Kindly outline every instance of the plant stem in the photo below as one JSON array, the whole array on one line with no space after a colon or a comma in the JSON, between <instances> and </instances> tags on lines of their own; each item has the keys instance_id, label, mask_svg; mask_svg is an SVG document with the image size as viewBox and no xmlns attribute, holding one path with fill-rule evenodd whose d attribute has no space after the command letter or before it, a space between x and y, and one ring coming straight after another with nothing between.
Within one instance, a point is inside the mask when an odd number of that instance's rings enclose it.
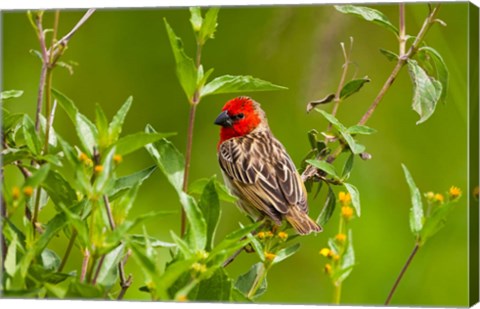
<instances>
[{"instance_id":1,"label":"plant stem","mask_svg":"<svg viewBox=\"0 0 480 309\"><path fill-rule=\"evenodd\" d=\"M399 6L399 53L400 59L405 54L406 46L406 35L405 14L405 3L400 3Z\"/></svg>"},{"instance_id":2,"label":"plant stem","mask_svg":"<svg viewBox=\"0 0 480 309\"><path fill-rule=\"evenodd\" d=\"M76 229L73 229L70 238L67 248L59 266L57 272L61 272L63 269L69 257L74 244L76 239L77 233Z\"/></svg>"},{"instance_id":3,"label":"plant stem","mask_svg":"<svg viewBox=\"0 0 480 309\"><path fill-rule=\"evenodd\" d=\"M335 95L334 103L335 102L332 112L332 116L336 116L337 111L341 101L340 95L343 87L345 83L346 77L348 70L350 59L353 43L353 39L351 36L350 41L350 51L347 55L347 53L345 49L345 45L342 41L341 45L344 58L344 63L342 67L342 74ZM327 131L331 130L332 125L333 124L329 123Z\"/></svg>"},{"instance_id":4,"label":"plant stem","mask_svg":"<svg viewBox=\"0 0 480 309\"><path fill-rule=\"evenodd\" d=\"M420 247L418 243L419 242L417 242L406 262L403 267L396 280L385 302L385 306L389 305L390 302L402 278L409 266L411 262L415 256L417 252Z\"/></svg>"},{"instance_id":5,"label":"plant stem","mask_svg":"<svg viewBox=\"0 0 480 309\"><path fill-rule=\"evenodd\" d=\"M85 248L84 251L83 256L84 256L82 264L81 274L80 278L80 282L84 282L87 273L88 263L89 265L90 254L88 248Z\"/></svg>"},{"instance_id":6,"label":"plant stem","mask_svg":"<svg viewBox=\"0 0 480 309\"><path fill-rule=\"evenodd\" d=\"M105 255L102 255L102 256L99 261L92 280L92 285L96 285L96 281L97 281L101 268L103 265L105 259Z\"/></svg>"},{"instance_id":7,"label":"plant stem","mask_svg":"<svg viewBox=\"0 0 480 309\"><path fill-rule=\"evenodd\" d=\"M334 284L334 296L333 303L337 305L339 305L340 304L341 296L342 283L340 281L338 284Z\"/></svg>"},{"instance_id":8,"label":"plant stem","mask_svg":"<svg viewBox=\"0 0 480 309\"><path fill-rule=\"evenodd\" d=\"M132 283L133 279L132 274L129 274L128 278L125 278L125 275L124 266L129 256L129 250L126 255L124 260L119 263L118 267L119 271L120 281L121 290L117 298L117 300L119 300L123 299L125 293Z\"/></svg>"}]
</instances>

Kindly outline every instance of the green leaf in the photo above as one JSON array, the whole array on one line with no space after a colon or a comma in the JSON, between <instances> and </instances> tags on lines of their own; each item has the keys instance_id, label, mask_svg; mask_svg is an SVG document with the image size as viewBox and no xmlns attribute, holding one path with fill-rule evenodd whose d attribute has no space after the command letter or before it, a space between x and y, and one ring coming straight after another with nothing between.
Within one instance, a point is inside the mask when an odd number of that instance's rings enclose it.
<instances>
[{"instance_id":1,"label":"green leaf","mask_svg":"<svg viewBox=\"0 0 480 309\"><path fill-rule=\"evenodd\" d=\"M27 150L23 149L7 148L8 149L4 149L1 153L2 157L2 162L4 166L19 160L30 159L32 158L32 154Z\"/></svg>"},{"instance_id":2,"label":"green leaf","mask_svg":"<svg viewBox=\"0 0 480 309\"><path fill-rule=\"evenodd\" d=\"M157 168L156 164L130 175L118 178L115 180L112 191L110 197L110 201L112 201L119 197L123 193L134 186L143 183L144 180L150 177L150 176Z\"/></svg>"},{"instance_id":3,"label":"green leaf","mask_svg":"<svg viewBox=\"0 0 480 309\"><path fill-rule=\"evenodd\" d=\"M17 234L13 234L13 237L8 247L7 253L4 262L5 271L9 276L14 277L16 272L17 272L17 246L19 245L18 240Z\"/></svg>"},{"instance_id":4,"label":"green leaf","mask_svg":"<svg viewBox=\"0 0 480 309\"><path fill-rule=\"evenodd\" d=\"M56 253L52 250L48 249L46 249L41 252L41 258L42 264L44 269L52 271L56 271L60 264L60 259Z\"/></svg>"},{"instance_id":5,"label":"green leaf","mask_svg":"<svg viewBox=\"0 0 480 309\"><path fill-rule=\"evenodd\" d=\"M192 257L194 253L190 248L189 244L182 239L178 236L172 231L170 231L172 238L176 245L179 250L179 252L183 255L185 259L188 259Z\"/></svg>"},{"instance_id":6,"label":"green leaf","mask_svg":"<svg viewBox=\"0 0 480 309\"><path fill-rule=\"evenodd\" d=\"M402 166L405 176L408 185L410 190L412 206L410 210L410 228L413 234L418 237L423 227L424 218L423 207L420 191L416 185L409 171L403 163Z\"/></svg>"},{"instance_id":7,"label":"green leaf","mask_svg":"<svg viewBox=\"0 0 480 309\"><path fill-rule=\"evenodd\" d=\"M261 242L253 235L249 233L249 234L246 235L250 242L250 243L254 249L255 252L262 262L265 262L265 256L263 247Z\"/></svg>"},{"instance_id":8,"label":"green leaf","mask_svg":"<svg viewBox=\"0 0 480 309\"><path fill-rule=\"evenodd\" d=\"M422 46L424 47L419 48L419 52L424 52L428 54L432 60L435 67L436 73L436 79L441 83L442 87L441 95L439 100L445 103L447 93L449 77L449 73L445 62L439 52L431 47L427 46Z\"/></svg>"},{"instance_id":9,"label":"green leaf","mask_svg":"<svg viewBox=\"0 0 480 309\"><path fill-rule=\"evenodd\" d=\"M264 271L264 264L259 262L253 265L248 272L238 277L235 283L235 288L242 292L246 297L255 282L259 272ZM266 292L267 288L267 281L265 276L259 287L256 292L250 299L254 299L260 296Z\"/></svg>"},{"instance_id":10,"label":"green leaf","mask_svg":"<svg viewBox=\"0 0 480 309\"><path fill-rule=\"evenodd\" d=\"M176 35L171 27L168 23L166 19L164 19L165 24L170 43L173 53L175 59L176 67L176 73L180 83L189 101L193 101L192 100L196 87L197 75L197 71L194 63L192 58L188 57L185 52L183 46L182 40L178 37Z\"/></svg>"},{"instance_id":11,"label":"green leaf","mask_svg":"<svg viewBox=\"0 0 480 309\"><path fill-rule=\"evenodd\" d=\"M354 134L358 134L369 135L377 132L376 130L367 126L363 125L356 125L352 126L347 129L347 133L352 135Z\"/></svg>"},{"instance_id":12,"label":"green leaf","mask_svg":"<svg viewBox=\"0 0 480 309\"><path fill-rule=\"evenodd\" d=\"M430 216L426 218L422 229L419 235L419 245L423 246L429 238L433 236L446 225L446 221L448 216L452 210L455 203L453 202L449 202L439 205L433 206L436 207Z\"/></svg>"},{"instance_id":13,"label":"green leaf","mask_svg":"<svg viewBox=\"0 0 480 309\"><path fill-rule=\"evenodd\" d=\"M232 232L228 234L223 239L211 252L210 257L213 257L219 254L225 253L227 256L231 254L237 250L243 247L251 241L248 239L244 239L248 235L262 225L261 220L250 225L243 227Z\"/></svg>"},{"instance_id":14,"label":"green leaf","mask_svg":"<svg viewBox=\"0 0 480 309\"><path fill-rule=\"evenodd\" d=\"M238 198L230 193L226 186L215 179L214 183L218 196L220 200L225 202L234 203L236 202ZM203 178L196 180L189 185L189 194L202 194L206 185L210 182L210 178Z\"/></svg>"},{"instance_id":15,"label":"green leaf","mask_svg":"<svg viewBox=\"0 0 480 309\"><path fill-rule=\"evenodd\" d=\"M331 188L329 186L329 191L325 202L325 206L323 208L316 221L322 227L326 225L326 224L330 219L334 212L336 204L336 198L335 194Z\"/></svg>"},{"instance_id":16,"label":"green leaf","mask_svg":"<svg viewBox=\"0 0 480 309\"><path fill-rule=\"evenodd\" d=\"M129 237L130 241L141 246L146 246L146 245L148 241L149 246L153 248L175 248L177 245L174 243L166 242L150 236L148 238L143 235L137 234L130 234Z\"/></svg>"},{"instance_id":17,"label":"green leaf","mask_svg":"<svg viewBox=\"0 0 480 309\"><path fill-rule=\"evenodd\" d=\"M33 122L28 115L25 114L23 118L22 128L22 132L27 146L30 151L35 154L40 154L41 148L42 148L42 144L36 131Z\"/></svg>"},{"instance_id":18,"label":"green leaf","mask_svg":"<svg viewBox=\"0 0 480 309\"><path fill-rule=\"evenodd\" d=\"M147 150L155 161L159 168L169 181L175 189L178 192L182 191L184 168L184 157L171 142L165 139L162 139L152 144L148 144L145 146ZM148 125L145 130L148 133L156 133L152 126Z\"/></svg>"},{"instance_id":19,"label":"green leaf","mask_svg":"<svg viewBox=\"0 0 480 309\"><path fill-rule=\"evenodd\" d=\"M214 34L216 30L217 24L217 20L219 9L220 8L214 7L213 7L208 10L206 14L201 27L199 35L200 39L200 43L203 45L208 39L212 39L214 38Z\"/></svg>"},{"instance_id":20,"label":"green leaf","mask_svg":"<svg viewBox=\"0 0 480 309\"><path fill-rule=\"evenodd\" d=\"M50 169L50 165L48 164L44 164L37 170L33 172L31 176L26 179L24 186L38 187L44 181L48 174Z\"/></svg>"},{"instance_id":21,"label":"green leaf","mask_svg":"<svg viewBox=\"0 0 480 309\"><path fill-rule=\"evenodd\" d=\"M232 289L233 283L226 272L224 268L218 268L209 279L203 280L199 283L198 288L194 296L191 292L188 298L197 301L214 301L227 302L230 300Z\"/></svg>"},{"instance_id":22,"label":"green leaf","mask_svg":"<svg viewBox=\"0 0 480 309\"><path fill-rule=\"evenodd\" d=\"M365 150L365 148L363 145L357 144L353 137L347 132L347 128L336 118L332 115L327 112L320 109L316 109L316 111L323 115L340 133L347 143L354 154L359 154Z\"/></svg>"},{"instance_id":23,"label":"green leaf","mask_svg":"<svg viewBox=\"0 0 480 309\"><path fill-rule=\"evenodd\" d=\"M391 31L398 36L398 30L388 19L383 13L375 9L370 8L361 6L347 5L336 5L335 8L338 11L345 14L351 14L356 15L368 21L370 21L383 27Z\"/></svg>"},{"instance_id":24,"label":"green leaf","mask_svg":"<svg viewBox=\"0 0 480 309\"><path fill-rule=\"evenodd\" d=\"M119 154L123 156L131 153L143 147L148 144L155 142L163 138L171 136L176 133L151 133L139 132L129 135L125 136L121 138L115 143L116 149L116 154Z\"/></svg>"},{"instance_id":25,"label":"green leaf","mask_svg":"<svg viewBox=\"0 0 480 309\"><path fill-rule=\"evenodd\" d=\"M41 186L48 194L50 198L57 207L59 204L68 205L77 200L77 196L75 190L71 187L69 182L59 173L54 170L49 170L48 174L44 180L41 184Z\"/></svg>"},{"instance_id":26,"label":"green leaf","mask_svg":"<svg viewBox=\"0 0 480 309\"><path fill-rule=\"evenodd\" d=\"M217 94L232 93L243 92L266 91L270 91L288 89L285 87L276 85L266 81L250 76L240 76L224 75L214 79L204 86L200 93L201 97L204 97L208 95Z\"/></svg>"},{"instance_id":27,"label":"green leaf","mask_svg":"<svg viewBox=\"0 0 480 309\"><path fill-rule=\"evenodd\" d=\"M207 242L207 224L202 212L198 206L194 198L187 194L182 191L178 192L179 198L186 215L187 219L189 223L189 228L187 232L187 238L190 244L196 251L205 249Z\"/></svg>"},{"instance_id":28,"label":"green leaf","mask_svg":"<svg viewBox=\"0 0 480 309\"><path fill-rule=\"evenodd\" d=\"M98 131L99 139L98 143L101 148L105 148L109 146L109 138L108 125L108 121L106 116L103 110L99 104L97 102L95 112L95 123L97 127Z\"/></svg>"},{"instance_id":29,"label":"green leaf","mask_svg":"<svg viewBox=\"0 0 480 309\"><path fill-rule=\"evenodd\" d=\"M439 100L442 94L442 84L436 80L429 77L425 71L421 68L415 60L409 59L407 63L410 75L414 88L414 93L412 103L412 108L419 114L420 118L416 123L417 125L424 122L432 115Z\"/></svg>"},{"instance_id":30,"label":"green leaf","mask_svg":"<svg viewBox=\"0 0 480 309\"><path fill-rule=\"evenodd\" d=\"M98 274L97 283L103 286L107 287L111 287L116 283L118 276L118 265L122 258L123 258L124 254L125 244L121 244L103 257L103 261L102 266Z\"/></svg>"},{"instance_id":31,"label":"green leaf","mask_svg":"<svg viewBox=\"0 0 480 309\"><path fill-rule=\"evenodd\" d=\"M75 125L77 132L77 134L86 152L91 155L95 146L97 145L98 137L98 132L96 128L92 122L85 116L83 114L77 113L75 120Z\"/></svg>"},{"instance_id":32,"label":"green leaf","mask_svg":"<svg viewBox=\"0 0 480 309\"><path fill-rule=\"evenodd\" d=\"M101 286L94 286L90 284L75 281L71 281L67 292L65 297L69 299L102 299L105 292Z\"/></svg>"},{"instance_id":33,"label":"green leaf","mask_svg":"<svg viewBox=\"0 0 480 309\"><path fill-rule=\"evenodd\" d=\"M342 179L345 180L349 178L350 177L351 169L352 171L355 156L352 152L345 163L342 173Z\"/></svg>"},{"instance_id":34,"label":"green leaf","mask_svg":"<svg viewBox=\"0 0 480 309\"><path fill-rule=\"evenodd\" d=\"M113 147L105 154L102 163L103 169L98 173L96 175L95 181L93 185L96 193L101 194L105 194L106 189L108 188L109 184L113 182L112 172L114 164L113 157L116 152L116 148Z\"/></svg>"},{"instance_id":35,"label":"green leaf","mask_svg":"<svg viewBox=\"0 0 480 309\"><path fill-rule=\"evenodd\" d=\"M20 113L16 114L10 114L6 109L2 109L2 114L3 118L2 121L2 125L3 133L5 134L11 131L15 133L20 126L20 122L23 120L24 116L25 115Z\"/></svg>"},{"instance_id":36,"label":"green leaf","mask_svg":"<svg viewBox=\"0 0 480 309\"><path fill-rule=\"evenodd\" d=\"M199 207L202 212L206 222L207 226L207 243L205 249L210 252L214 243L215 232L217 227L220 216L220 202L215 183L215 178L211 178L211 179L206 185L200 198L199 203Z\"/></svg>"},{"instance_id":37,"label":"green leaf","mask_svg":"<svg viewBox=\"0 0 480 309\"><path fill-rule=\"evenodd\" d=\"M340 95L340 99L345 99L357 92L362 88L364 84L369 82L371 81L368 77L364 77L360 79L355 79L350 81L345 84L341 90Z\"/></svg>"},{"instance_id":38,"label":"green leaf","mask_svg":"<svg viewBox=\"0 0 480 309\"><path fill-rule=\"evenodd\" d=\"M380 48L380 52L390 61L397 61L399 57L398 55L391 51L384 49Z\"/></svg>"},{"instance_id":39,"label":"green leaf","mask_svg":"<svg viewBox=\"0 0 480 309\"><path fill-rule=\"evenodd\" d=\"M348 183L344 183L345 188L346 188L350 195L351 196L352 204L355 210L358 217L360 217L361 213L361 210L359 193L358 189L353 185Z\"/></svg>"},{"instance_id":40,"label":"green leaf","mask_svg":"<svg viewBox=\"0 0 480 309\"><path fill-rule=\"evenodd\" d=\"M115 143L118 139L121 133L123 124L127 114L131 106L133 99L130 95L113 118L108 128L109 136L110 143Z\"/></svg>"},{"instance_id":41,"label":"green leaf","mask_svg":"<svg viewBox=\"0 0 480 309\"><path fill-rule=\"evenodd\" d=\"M299 249L300 247L300 243L298 243L291 246L278 251L271 265L276 264L282 261L296 253Z\"/></svg>"},{"instance_id":42,"label":"green leaf","mask_svg":"<svg viewBox=\"0 0 480 309\"><path fill-rule=\"evenodd\" d=\"M309 112L313 109L318 105L326 104L332 102L335 98L335 94L331 93L333 94L329 94L325 97L321 99L313 101L310 101L307 105L306 111Z\"/></svg>"},{"instance_id":43,"label":"green leaf","mask_svg":"<svg viewBox=\"0 0 480 309\"><path fill-rule=\"evenodd\" d=\"M0 92L0 100L5 100L13 98L17 98L23 95L24 91L22 90L8 90Z\"/></svg>"},{"instance_id":44,"label":"green leaf","mask_svg":"<svg viewBox=\"0 0 480 309\"><path fill-rule=\"evenodd\" d=\"M334 178L335 179L339 179L339 177L334 166L331 164L325 161L315 160L317 159L312 159L310 160L306 160L307 163L323 171Z\"/></svg>"},{"instance_id":45,"label":"green leaf","mask_svg":"<svg viewBox=\"0 0 480 309\"><path fill-rule=\"evenodd\" d=\"M191 16L190 18L190 22L194 31L195 32L199 32L202 26L203 20L200 7L191 7L189 8Z\"/></svg>"}]
</instances>

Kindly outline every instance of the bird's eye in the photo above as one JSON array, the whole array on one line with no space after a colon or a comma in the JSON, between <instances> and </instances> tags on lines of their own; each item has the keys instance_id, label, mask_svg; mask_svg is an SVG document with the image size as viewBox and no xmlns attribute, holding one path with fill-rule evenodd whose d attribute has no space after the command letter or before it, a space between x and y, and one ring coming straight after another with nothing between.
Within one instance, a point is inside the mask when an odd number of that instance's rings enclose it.
<instances>
[{"instance_id":1,"label":"bird's eye","mask_svg":"<svg viewBox=\"0 0 480 309\"><path fill-rule=\"evenodd\" d=\"M234 116L234 120L239 120L244 118L244 114L242 113L240 113Z\"/></svg>"}]
</instances>

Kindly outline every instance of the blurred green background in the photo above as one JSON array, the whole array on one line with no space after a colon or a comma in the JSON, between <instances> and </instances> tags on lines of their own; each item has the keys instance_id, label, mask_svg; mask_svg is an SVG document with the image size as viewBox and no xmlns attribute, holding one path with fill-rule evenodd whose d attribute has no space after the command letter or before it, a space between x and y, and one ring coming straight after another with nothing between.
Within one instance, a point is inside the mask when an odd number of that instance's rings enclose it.
<instances>
[{"instance_id":1,"label":"blurred green background","mask_svg":"<svg viewBox=\"0 0 480 309\"><path fill-rule=\"evenodd\" d=\"M446 105L439 105L433 116L425 124L415 125L418 117L411 108L412 86L405 67L368 123L379 133L359 138L373 157L370 161L356 160L350 182L359 188L362 206L362 217L352 221L354 247L358 264L343 285L342 304L381 305L414 245L408 222L410 195L400 164L407 165L421 191L445 192L453 184L467 190L467 93L468 3L443 3L439 15L449 26L434 25L425 40L442 54L451 74ZM367 109L395 65L379 53L379 48L398 51L397 39L383 28L350 15L342 15L330 5L274 6L225 7L220 10L218 28L214 40L208 41L204 49L202 61L205 68L215 67L213 77L225 74L252 75L290 88L286 91L255 93L246 93L262 104L274 133L298 165L309 148L306 132L311 129L325 130L327 124L319 113L305 114L306 103L336 90L343 62L340 44L354 38L352 71L358 77L369 76L372 81L340 107L338 118L347 125L354 125ZM79 62L72 76L60 67L54 71L53 85L72 99L84 114L93 119L95 103L100 103L110 119L126 98L132 94L134 102L126 121L123 134L142 131L148 122L161 132L179 132L171 140L184 153L189 106L175 75L174 63L163 21L164 16L183 40L187 53L193 56L195 45L187 8L164 8L160 9L101 9L75 34L63 59ZM467 198L463 196L448 221L447 226L426 244L417 255L394 296L392 304L407 305L466 306L468 298ZM338 210L320 235L302 237L300 252L272 269L268 276L269 291L258 301L268 303L326 304L332 301L332 285L323 270L326 260L317 253L337 231ZM34 116L41 62L28 51L39 47L25 12L3 12L3 89L23 89L23 97L5 103L13 112L27 112ZM215 156L219 129L213 122L224 104L232 95L205 97L198 109L194 137L191 180L221 174ZM141 188L131 216L136 216L154 209L180 209L176 194L158 170ZM223 204L217 240L246 220L233 205ZM406 33L414 35L418 32L428 11L427 4L406 4ZM170 241L169 230L179 231L179 216L146 224L150 235ZM125 157L118 173L125 175L154 163L145 150ZM148 300L148 294L138 291L144 280L140 270L131 259L125 271L134 273L134 282L124 298L132 300ZM59 107L54 124L56 130L68 140L78 142L73 126L64 112ZM64 35L83 16L83 11L61 11L59 34ZM256 258L254 254L242 254L227 270L234 277L247 271ZM369 5L387 14L393 24L398 24L398 5ZM310 198L310 214L315 219L323 206L325 195L324 191L317 199ZM5 179L8 187L22 181L16 171L9 171ZM81 255L77 249L66 269L80 269ZM67 241L62 234L51 247L58 252L63 252ZM45 25L52 25L54 15L50 12L45 15ZM47 221L54 211L46 209L40 218ZM162 251L162 264L168 256Z\"/></svg>"}]
</instances>

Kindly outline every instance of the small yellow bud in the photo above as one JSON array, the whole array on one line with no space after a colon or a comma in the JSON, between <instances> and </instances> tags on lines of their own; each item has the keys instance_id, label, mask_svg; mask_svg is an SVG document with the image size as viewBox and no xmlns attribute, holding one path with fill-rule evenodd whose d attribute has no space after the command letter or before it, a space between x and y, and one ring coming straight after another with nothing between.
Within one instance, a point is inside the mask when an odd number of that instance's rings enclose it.
<instances>
[{"instance_id":1,"label":"small yellow bud","mask_svg":"<svg viewBox=\"0 0 480 309\"><path fill-rule=\"evenodd\" d=\"M27 186L23 189L23 193L26 195L24 196L31 197L33 193L33 188L31 186Z\"/></svg>"},{"instance_id":2,"label":"small yellow bud","mask_svg":"<svg viewBox=\"0 0 480 309\"><path fill-rule=\"evenodd\" d=\"M284 241L286 241L288 238L288 234L285 232L280 232L277 234L280 239Z\"/></svg>"},{"instance_id":3,"label":"small yellow bud","mask_svg":"<svg viewBox=\"0 0 480 309\"><path fill-rule=\"evenodd\" d=\"M275 259L276 255L273 253L268 252L264 252L265 258L267 261L271 262Z\"/></svg>"},{"instance_id":4,"label":"small yellow bud","mask_svg":"<svg viewBox=\"0 0 480 309\"><path fill-rule=\"evenodd\" d=\"M265 232L262 231L257 234L260 239L264 239L265 237Z\"/></svg>"},{"instance_id":5,"label":"small yellow bud","mask_svg":"<svg viewBox=\"0 0 480 309\"><path fill-rule=\"evenodd\" d=\"M117 155L114 155L113 159L116 164L117 164L121 163L123 159L121 155L119 154L115 154Z\"/></svg>"},{"instance_id":6,"label":"small yellow bud","mask_svg":"<svg viewBox=\"0 0 480 309\"><path fill-rule=\"evenodd\" d=\"M207 271L207 268L205 264L197 263L193 263L191 267L194 271L199 273L203 273Z\"/></svg>"},{"instance_id":7,"label":"small yellow bud","mask_svg":"<svg viewBox=\"0 0 480 309\"><path fill-rule=\"evenodd\" d=\"M184 302L188 300L187 296L183 294L178 296L177 296L176 300L182 302Z\"/></svg>"},{"instance_id":8,"label":"small yellow bud","mask_svg":"<svg viewBox=\"0 0 480 309\"><path fill-rule=\"evenodd\" d=\"M340 192L339 193L339 202L343 205L348 205L351 201L351 195L348 193L342 191Z\"/></svg>"},{"instance_id":9,"label":"small yellow bud","mask_svg":"<svg viewBox=\"0 0 480 309\"><path fill-rule=\"evenodd\" d=\"M79 159L82 162L89 162L87 161L91 159L86 155L86 154L82 152L81 154L80 152Z\"/></svg>"},{"instance_id":10,"label":"small yellow bud","mask_svg":"<svg viewBox=\"0 0 480 309\"><path fill-rule=\"evenodd\" d=\"M103 170L104 169L102 165L96 165L94 168L95 173L101 173Z\"/></svg>"},{"instance_id":11,"label":"small yellow bud","mask_svg":"<svg viewBox=\"0 0 480 309\"><path fill-rule=\"evenodd\" d=\"M442 203L444 202L444 196L441 194L437 193L436 195L435 193L434 200L439 202Z\"/></svg>"},{"instance_id":12,"label":"small yellow bud","mask_svg":"<svg viewBox=\"0 0 480 309\"><path fill-rule=\"evenodd\" d=\"M330 274L331 274L332 270L332 268L331 264L326 264L324 268L325 272L325 273Z\"/></svg>"},{"instance_id":13,"label":"small yellow bud","mask_svg":"<svg viewBox=\"0 0 480 309\"><path fill-rule=\"evenodd\" d=\"M338 261L340 258L340 256L336 254L334 256L333 254L333 259L334 261Z\"/></svg>"},{"instance_id":14,"label":"small yellow bud","mask_svg":"<svg viewBox=\"0 0 480 309\"><path fill-rule=\"evenodd\" d=\"M351 219L353 215L353 208L348 206L343 206L341 209L341 213L343 217L347 220Z\"/></svg>"},{"instance_id":15,"label":"small yellow bud","mask_svg":"<svg viewBox=\"0 0 480 309\"><path fill-rule=\"evenodd\" d=\"M425 197L426 197L428 201L432 202L434 200L435 196L435 195L432 191L428 191L430 192L425 193Z\"/></svg>"},{"instance_id":16,"label":"small yellow bud","mask_svg":"<svg viewBox=\"0 0 480 309\"><path fill-rule=\"evenodd\" d=\"M12 189L12 199L17 200L20 196L20 189L16 186L15 185Z\"/></svg>"},{"instance_id":17,"label":"small yellow bud","mask_svg":"<svg viewBox=\"0 0 480 309\"><path fill-rule=\"evenodd\" d=\"M450 187L449 191L449 195L451 199L455 199L461 196L462 192L458 187L454 186Z\"/></svg>"},{"instance_id":18,"label":"small yellow bud","mask_svg":"<svg viewBox=\"0 0 480 309\"><path fill-rule=\"evenodd\" d=\"M207 259L209 255L208 252L207 252L203 250L199 250L201 251L197 251L196 254L197 258L201 260L205 260Z\"/></svg>"},{"instance_id":19,"label":"small yellow bud","mask_svg":"<svg viewBox=\"0 0 480 309\"><path fill-rule=\"evenodd\" d=\"M319 253L319 254L325 256L323 257L328 257L332 255L332 253L330 249L328 248L322 248Z\"/></svg>"},{"instance_id":20,"label":"small yellow bud","mask_svg":"<svg viewBox=\"0 0 480 309\"><path fill-rule=\"evenodd\" d=\"M345 234L341 233L340 233L336 235L335 238L338 242L342 243L346 240L347 236Z\"/></svg>"},{"instance_id":21,"label":"small yellow bud","mask_svg":"<svg viewBox=\"0 0 480 309\"><path fill-rule=\"evenodd\" d=\"M265 231L265 238L272 238L273 237L273 233L271 231L267 231L266 233Z\"/></svg>"}]
</instances>

